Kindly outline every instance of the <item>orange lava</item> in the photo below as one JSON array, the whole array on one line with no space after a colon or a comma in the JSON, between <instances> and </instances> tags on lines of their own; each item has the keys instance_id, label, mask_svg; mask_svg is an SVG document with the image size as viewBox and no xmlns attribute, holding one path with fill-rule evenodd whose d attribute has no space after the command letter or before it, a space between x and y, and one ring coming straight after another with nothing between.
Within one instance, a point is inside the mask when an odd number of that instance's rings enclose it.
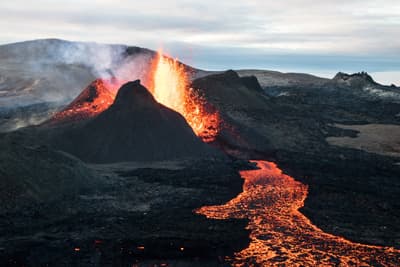
<instances>
[{"instance_id":1,"label":"orange lava","mask_svg":"<svg viewBox=\"0 0 400 267\"><path fill-rule=\"evenodd\" d=\"M52 122L65 122L79 120L88 118L93 117L97 115L109 107L113 103L118 89L122 84L116 80L109 80L97 79L83 90L80 95L63 110L57 113L53 118Z\"/></svg>"},{"instance_id":2,"label":"orange lava","mask_svg":"<svg viewBox=\"0 0 400 267\"><path fill-rule=\"evenodd\" d=\"M325 233L310 222L298 209L302 207L308 192L308 187L282 172L274 163L265 161L255 161L260 169L241 171L241 175L245 180L242 193L224 205L203 207L195 212L214 219L244 218L249 220L250 237L251 241L249 247L235 254L231 261L234 266L400 266L400 251L390 247L384 247L365 245L351 242L343 238Z\"/></svg>"},{"instance_id":3,"label":"orange lava","mask_svg":"<svg viewBox=\"0 0 400 267\"><path fill-rule=\"evenodd\" d=\"M191 127L196 135L206 142L210 142L214 141L218 133L220 125L220 117L217 111L200 95L198 91L190 87L190 81L184 65L175 60L165 56L159 51L154 59L144 80L143 81L158 102L174 110L182 115ZM48 122L49 124L76 121L96 116L108 108L113 102L119 87L123 85L126 81L114 79L107 80L103 79L98 79L92 83L69 105L65 109L58 113Z\"/></svg>"},{"instance_id":4,"label":"orange lava","mask_svg":"<svg viewBox=\"0 0 400 267\"><path fill-rule=\"evenodd\" d=\"M157 101L162 104L178 112L184 117L195 133L197 135L207 142L213 141L218 133L220 121L219 114L206 103L205 99L200 96L198 92L189 86L189 78L183 65L176 60L171 59L162 55L161 51L159 51L153 68L153 80L150 86L150 90Z\"/></svg>"}]
</instances>

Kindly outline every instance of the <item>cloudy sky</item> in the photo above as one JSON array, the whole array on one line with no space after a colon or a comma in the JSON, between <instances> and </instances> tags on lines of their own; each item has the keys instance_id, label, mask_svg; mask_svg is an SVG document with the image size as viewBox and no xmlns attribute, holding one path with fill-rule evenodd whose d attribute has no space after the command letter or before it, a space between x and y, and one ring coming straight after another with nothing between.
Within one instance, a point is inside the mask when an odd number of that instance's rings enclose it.
<instances>
[{"instance_id":1,"label":"cloudy sky","mask_svg":"<svg viewBox=\"0 0 400 267\"><path fill-rule=\"evenodd\" d=\"M70 40L89 41L135 45L155 49L162 47L170 54L194 66L207 69L254 68L307 72L329 77L338 71L353 72L364 70L372 73L376 79L383 82L400 84L400 0L325 0L321 1L309 0L248 0L244 1L226 0L203 0L199 1L185 0L170 1L142 0L67 0L14 0L0 2L0 44L40 38L58 38Z\"/></svg>"}]
</instances>

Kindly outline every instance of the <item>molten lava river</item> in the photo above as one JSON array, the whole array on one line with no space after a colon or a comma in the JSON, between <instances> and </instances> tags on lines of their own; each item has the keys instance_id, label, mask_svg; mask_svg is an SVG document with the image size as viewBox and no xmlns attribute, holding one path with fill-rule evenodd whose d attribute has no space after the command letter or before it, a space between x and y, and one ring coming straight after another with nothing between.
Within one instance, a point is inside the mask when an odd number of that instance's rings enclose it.
<instances>
[{"instance_id":1,"label":"molten lava river","mask_svg":"<svg viewBox=\"0 0 400 267\"><path fill-rule=\"evenodd\" d=\"M308 192L308 187L282 172L275 163L264 161L254 161L260 169L243 171L239 172L245 180L242 193L224 205L216 206L208 206L200 208L196 212L209 218L218 219L237 218L249 220L248 228L250 232L250 243L248 248L236 253L229 259L233 266L400 266L400 251L393 248L365 245L351 242L343 238L325 233L310 222L299 210L303 205Z\"/></svg>"}]
</instances>

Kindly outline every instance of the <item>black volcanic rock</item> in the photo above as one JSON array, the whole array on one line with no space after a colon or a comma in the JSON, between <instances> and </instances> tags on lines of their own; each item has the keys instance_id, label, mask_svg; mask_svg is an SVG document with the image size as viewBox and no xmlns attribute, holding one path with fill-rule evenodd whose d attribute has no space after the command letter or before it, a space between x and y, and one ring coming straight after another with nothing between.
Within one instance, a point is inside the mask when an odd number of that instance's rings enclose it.
<instances>
[{"instance_id":1,"label":"black volcanic rock","mask_svg":"<svg viewBox=\"0 0 400 267\"><path fill-rule=\"evenodd\" d=\"M223 143L223 147L242 148L251 151L272 149L272 143L264 137L265 133L265 128L258 127L259 121L253 119L256 115L265 119L270 112L272 103L270 103L269 98L263 91L258 88L258 81L252 78L248 79L240 78L238 74L233 70L229 70L223 73L215 74L196 79L192 83L192 87L198 90L204 96L207 101L216 107L221 116L223 122L217 138L219 143Z\"/></svg>"},{"instance_id":2,"label":"black volcanic rock","mask_svg":"<svg viewBox=\"0 0 400 267\"><path fill-rule=\"evenodd\" d=\"M241 80L243 84L247 87L252 90L254 90L260 93L263 93L263 90L257 78L253 75L252 76L248 76L240 77Z\"/></svg>"},{"instance_id":3,"label":"black volcanic rock","mask_svg":"<svg viewBox=\"0 0 400 267\"><path fill-rule=\"evenodd\" d=\"M156 102L154 98L151 94L145 87L140 84L140 80L135 80L137 81L129 82L122 86L119 90L113 106L116 108L130 110L130 111L143 109L144 108L151 108L156 106Z\"/></svg>"},{"instance_id":4,"label":"black volcanic rock","mask_svg":"<svg viewBox=\"0 0 400 267\"><path fill-rule=\"evenodd\" d=\"M229 70L223 73L215 74L200 78L197 79L192 82L192 87L201 91L203 96L204 94L208 101L222 109L227 106L233 106L236 108L246 108L250 106L260 108L265 108L265 102L264 100L269 98L261 91L258 90L258 81L251 80L240 78L236 72L232 70Z\"/></svg>"},{"instance_id":5,"label":"black volcanic rock","mask_svg":"<svg viewBox=\"0 0 400 267\"><path fill-rule=\"evenodd\" d=\"M369 74L365 72L361 72L352 74L348 74L340 72L335 75L335 76L332 80L333 83L340 86L340 85L344 85L349 86L355 88L362 88L367 85L377 85L377 84Z\"/></svg>"},{"instance_id":6,"label":"black volcanic rock","mask_svg":"<svg viewBox=\"0 0 400 267\"><path fill-rule=\"evenodd\" d=\"M60 151L55 151L47 146L39 145L34 145L32 141L28 141L29 137L19 133L1 136L0 141L0 217L7 213L32 214L32 208L39 209L47 205L59 206L61 200L76 198L80 193L89 191L99 185L99 179L95 180L92 172L85 166L83 162L72 156ZM5 225L0 222L0 229Z\"/></svg>"},{"instance_id":7,"label":"black volcanic rock","mask_svg":"<svg viewBox=\"0 0 400 267\"><path fill-rule=\"evenodd\" d=\"M129 82L122 86L117 94L114 103L107 109L89 121L57 129L47 129L47 135L51 142L56 148L70 153L85 161L101 163L127 161L144 161L167 160L187 158L200 158L220 155L215 150L202 142L194 133L183 117L178 113L158 103L147 89L141 85L139 80L133 82Z\"/></svg>"},{"instance_id":8,"label":"black volcanic rock","mask_svg":"<svg viewBox=\"0 0 400 267\"><path fill-rule=\"evenodd\" d=\"M353 78L357 78L366 80L367 81L372 83L376 83L370 75L366 72L361 72L352 74L348 74L341 72L340 72L335 75L334 80L342 79L345 80Z\"/></svg>"}]
</instances>

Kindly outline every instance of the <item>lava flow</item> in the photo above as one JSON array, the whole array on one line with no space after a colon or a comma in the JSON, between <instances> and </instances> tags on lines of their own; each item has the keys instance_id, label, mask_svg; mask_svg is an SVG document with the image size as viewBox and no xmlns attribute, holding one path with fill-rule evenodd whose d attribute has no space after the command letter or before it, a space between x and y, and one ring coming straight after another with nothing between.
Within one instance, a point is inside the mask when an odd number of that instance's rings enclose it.
<instances>
[{"instance_id":1,"label":"lava flow","mask_svg":"<svg viewBox=\"0 0 400 267\"><path fill-rule=\"evenodd\" d=\"M260 161L255 161L260 169L241 171L241 175L245 180L242 193L224 205L203 207L195 212L214 219L239 218L244 218L249 220L250 237L251 241L249 247L235 254L231 261L234 266L399 266L400 260L400 251L393 248L365 245L351 242L343 238L325 233L310 222L298 209L302 207L308 192L308 187L285 174L272 162Z\"/></svg>"},{"instance_id":2,"label":"lava flow","mask_svg":"<svg viewBox=\"0 0 400 267\"><path fill-rule=\"evenodd\" d=\"M157 101L162 104L180 113L186 120L196 134L206 142L210 142L213 141L218 133L220 121L218 113L205 100L197 91L189 86L189 78L183 65L176 60L171 59L162 55L161 51L159 51L154 65L153 74L153 80L150 86L150 90Z\"/></svg>"}]
</instances>

